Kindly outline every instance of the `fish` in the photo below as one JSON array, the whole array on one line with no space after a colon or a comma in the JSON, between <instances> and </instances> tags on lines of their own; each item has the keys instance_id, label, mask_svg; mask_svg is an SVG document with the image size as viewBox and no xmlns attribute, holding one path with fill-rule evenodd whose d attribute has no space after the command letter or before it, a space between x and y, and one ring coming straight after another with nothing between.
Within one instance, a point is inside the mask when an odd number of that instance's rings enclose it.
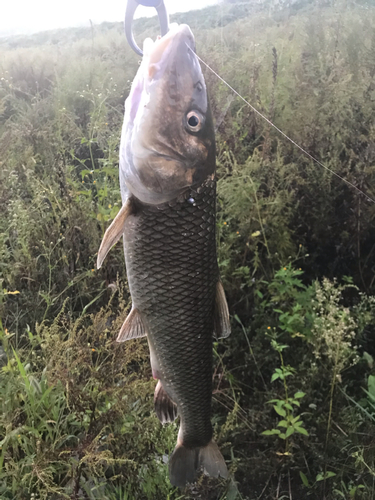
<instances>
[{"instance_id":1,"label":"fish","mask_svg":"<svg viewBox=\"0 0 375 500\"><path fill-rule=\"evenodd\" d=\"M153 377L158 380L154 396L155 411L163 425L180 417L180 424L176 446L169 460L169 475L172 486L182 487L195 481L199 469L211 476L227 478L228 474L226 463L213 437L211 414L213 355L213 338L227 337L230 333L229 311L217 264L215 224L216 220L215 133L205 80L195 52L195 39L188 25L172 25L168 33L154 42L150 39L145 40L143 58L125 104L125 113L120 146L120 180L122 207L105 234L98 253L97 268L101 265L110 248L123 236L126 270L132 302L132 307L117 337L118 342L147 336Z\"/></svg>"}]
</instances>

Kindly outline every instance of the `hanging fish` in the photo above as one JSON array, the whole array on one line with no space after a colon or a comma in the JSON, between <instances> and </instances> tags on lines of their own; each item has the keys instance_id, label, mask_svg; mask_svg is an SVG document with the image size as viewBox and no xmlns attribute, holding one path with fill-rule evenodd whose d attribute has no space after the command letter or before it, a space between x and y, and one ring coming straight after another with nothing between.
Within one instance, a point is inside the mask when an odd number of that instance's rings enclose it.
<instances>
[{"instance_id":1,"label":"hanging fish","mask_svg":"<svg viewBox=\"0 0 375 500\"><path fill-rule=\"evenodd\" d=\"M197 470L202 467L209 475L227 477L227 468L221 453L212 438L211 411L212 379L212 337L225 337L230 334L229 313L217 265L215 230L215 200L216 196L214 127L204 79L195 51L194 37L188 25L172 25L170 31L154 43L149 38L145 41L143 59L126 102L120 150L120 179L123 207L106 232L98 254L98 269L112 246L123 235L126 266L132 302L132 308L119 333L117 342L147 336L153 375L158 381L154 397L156 413L163 424L181 417L177 445L169 461L170 480L173 485L182 487L188 482L194 482Z\"/></svg>"}]
</instances>

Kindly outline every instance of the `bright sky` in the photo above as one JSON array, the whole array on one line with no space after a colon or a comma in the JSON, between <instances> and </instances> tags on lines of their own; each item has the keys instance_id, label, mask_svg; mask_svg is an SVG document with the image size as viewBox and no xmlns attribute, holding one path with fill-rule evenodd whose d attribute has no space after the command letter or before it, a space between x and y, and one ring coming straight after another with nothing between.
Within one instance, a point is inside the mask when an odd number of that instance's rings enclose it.
<instances>
[{"instance_id":1,"label":"bright sky","mask_svg":"<svg viewBox=\"0 0 375 500\"><path fill-rule=\"evenodd\" d=\"M27 34L52 29L84 25L88 26L90 18L96 24L106 21L123 21L126 4L126 0L78 0L3 0L1 9L0 22L0 35L15 34ZM218 0L164 0L169 13L182 12L201 8L211 4L217 3ZM148 16L156 14L155 9L138 6L136 17Z\"/></svg>"}]
</instances>

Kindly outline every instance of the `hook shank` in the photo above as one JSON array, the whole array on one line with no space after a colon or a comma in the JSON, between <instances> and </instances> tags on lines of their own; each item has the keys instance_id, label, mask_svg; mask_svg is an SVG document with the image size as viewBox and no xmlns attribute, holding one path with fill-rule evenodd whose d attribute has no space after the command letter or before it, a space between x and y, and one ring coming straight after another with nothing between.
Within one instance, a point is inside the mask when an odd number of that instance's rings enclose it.
<instances>
[{"instance_id":1,"label":"hook shank","mask_svg":"<svg viewBox=\"0 0 375 500\"><path fill-rule=\"evenodd\" d=\"M140 5L150 7L154 7L157 12L160 24L161 32L161 36L164 36L169 30L169 19L167 11L163 0L128 0L127 3L125 17L125 31L126 37L128 42L131 47L138 55L143 56L142 50L140 49L135 41L132 30L132 25L134 17L135 12L139 4Z\"/></svg>"}]
</instances>

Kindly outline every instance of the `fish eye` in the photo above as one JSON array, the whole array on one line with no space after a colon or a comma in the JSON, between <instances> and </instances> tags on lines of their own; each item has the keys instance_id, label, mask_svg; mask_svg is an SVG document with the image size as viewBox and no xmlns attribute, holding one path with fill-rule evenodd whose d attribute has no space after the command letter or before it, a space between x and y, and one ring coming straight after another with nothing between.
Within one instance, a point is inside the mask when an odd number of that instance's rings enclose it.
<instances>
[{"instance_id":1,"label":"fish eye","mask_svg":"<svg viewBox=\"0 0 375 500\"><path fill-rule=\"evenodd\" d=\"M196 132L200 131L203 125L204 121L204 119L200 112L196 111L190 111L186 116L186 126L188 130L192 132Z\"/></svg>"}]
</instances>

